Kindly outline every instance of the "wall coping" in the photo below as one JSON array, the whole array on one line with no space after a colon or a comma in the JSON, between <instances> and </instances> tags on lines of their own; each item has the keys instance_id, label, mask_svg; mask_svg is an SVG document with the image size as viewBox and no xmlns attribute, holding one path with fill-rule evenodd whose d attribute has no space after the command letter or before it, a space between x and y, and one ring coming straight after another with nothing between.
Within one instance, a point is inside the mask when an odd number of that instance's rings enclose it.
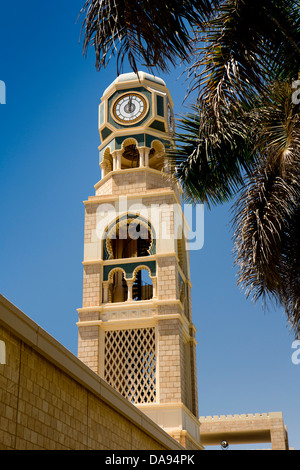
<instances>
[{"instance_id":1,"label":"wall coping","mask_svg":"<svg viewBox=\"0 0 300 470\"><path fill-rule=\"evenodd\" d=\"M202 423L223 422L226 421L232 421L251 420L255 419L256 420L275 418L279 419L282 418L282 412L271 412L269 413L257 413L253 414L251 413L247 414L233 415L224 415L204 416L200 416L199 420Z\"/></svg>"}]
</instances>

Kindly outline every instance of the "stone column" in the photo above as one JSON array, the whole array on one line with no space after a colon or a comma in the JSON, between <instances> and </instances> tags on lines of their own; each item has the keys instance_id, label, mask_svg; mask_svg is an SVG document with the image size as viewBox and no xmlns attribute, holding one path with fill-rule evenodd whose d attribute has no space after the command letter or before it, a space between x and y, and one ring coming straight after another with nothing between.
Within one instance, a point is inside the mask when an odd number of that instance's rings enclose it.
<instances>
[{"instance_id":1,"label":"stone column","mask_svg":"<svg viewBox=\"0 0 300 470\"><path fill-rule=\"evenodd\" d=\"M138 148L139 154L139 165L140 167L144 167L145 165L145 148Z\"/></svg>"},{"instance_id":2,"label":"stone column","mask_svg":"<svg viewBox=\"0 0 300 470\"><path fill-rule=\"evenodd\" d=\"M270 434L271 438L272 450L289 450L288 436L286 430L281 412L269 412L270 426Z\"/></svg>"},{"instance_id":3,"label":"stone column","mask_svg":"<svg viewBox=\"0 0 300 470\"><path fill-rule=\"evenodd\" d=\"M134 280L126 280L128 289L128 294L127 301L132 301L133 297L132 299L133 282L133 281Z\"/></svg>"},{"instance_id":4,"label":"stone column","mask_svg":"<svg viewBox=\"0 0 300 470\"><path fill-rule=\"evenodd\" d=\"M117 168L117 157L115 152L112 153L113 163L113 170L114 172Z\"/></svg>"},{"instance_id":5,"label":"stone column","mask_svg":"<svg viewBox=\"0 0 300 470\"><path fill-rule=\"evenodd\" d=\"M150 276L152 282L153 290L153 298L157 298L157 281L156 277L153 277L153 278Z\"/></svg>"},{"instance_id":6,"label":"stone column","mask_svg":"<svg viewBox=\"0 0 300 470\"><path fill-rule=\"evenodd\" d=\"M121 165L122 151L118 151L116 152L117 156L117 170L121 170Z\"/></svg>"},{"instance_id":7,"label":"stone column","mask_svg":"<svg viewBox=\"0 0 300 470\"><path fill-rule=\"evenodd\" d=\"M145 148L144 153L145 151L144 156L145 163L144 163L146 167L149 167L149 158L150 150L149 148Z\"/></svg>"},{"instance_id":8,"label":"stone column","mask_svg":"<svg viewBox=\"0 0 300 470\"><path fill-rule=\"evenodd\" d=\"M109 283L108 281L104 281L102 285L103 285L103 303L108 303L109 301Z\"/></svg>"},{"instance_id":9,"label":"stone column","mask_svg":"<svg viewBox=\"0 0 300 470\"><path fill-rule=\"evenodd\" d=\"M106 176L107 172L107 167L106 162L102 161L100 165L102 176L102 178L100 179L102 179Z\"/></svg>"}]
</instances>

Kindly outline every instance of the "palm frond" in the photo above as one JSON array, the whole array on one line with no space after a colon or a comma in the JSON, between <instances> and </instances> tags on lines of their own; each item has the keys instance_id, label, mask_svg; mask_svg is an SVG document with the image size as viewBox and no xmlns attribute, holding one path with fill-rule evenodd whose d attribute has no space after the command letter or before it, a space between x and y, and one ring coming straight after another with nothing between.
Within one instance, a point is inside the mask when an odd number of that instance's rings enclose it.
<instances>
[{"instance_id":1,"label":"palm frond","mask_svg":"<svg viewBox=\"0 0 300 470\"><path fill-rule=\"evenodd\" d=\"M284 235L282 243L283 249L281 264L281 273L282 281L279 292L279 301L284 308L287 315L288 321L296 337L300 338L300 200L299 198L297 208L291 215L288 229Z\"/></svg>"},{"instance_id":2,"label":"palm frond","mask_svg":"<svg viewBox=\"0 0 300 470\"><path fill-rule=\"evenodd\" d=\"M275 84L269 91L269 98L252 112L253 125L256 130L255 151L258 157L252 173L247 177L245 186L234 207L234 215L233 219L236 263L239 267L238 284L246 291L246 295L252 297L256 301L260 298L272 297L286 308L288 319L295 318L294 324L298 329L299 323L300 287L299 279L299 249L292 254L292 246L299 237L296 233L295 225L300 223L295 221L295 213L299 218L300 188L300 177L299 173L300 157L300 121L299 106L293 104L291 98L292 88L289 82ZM292 265L298 266L298 271L292 277L290 270ZM292 256L298 256L292 264Z\"/></svg>"},{"instance_id":3,"label":"palm frond","mask_svg":"<svg viewBox=\"0 0 300 470\"><path fill-rule=\"evenodd\" d=\"M178 132L176 136L176 148L169 155L172 169L183 189L185 201L206 203L208 207L230 200L242 185L244 175L249 169L253 162L253 156L250 147L251 138L247 122L243 120L242 115L234 116L231 112L230 117L226 115L220 129L215 120L209 113L205 106L197 106L191 107L191 112L178 120Z\"/></svg>"},{"instance_id":4,"label":"palm frond","mask_svg":"<svg viewBox=\"0 0 300 470\"><path fill-rule=\"evenodd\" d=\"M218 1L200 0L167 0L163 2L156 0L133 0L129 1L123 0L87 0L80 13L84 18L81 31L84 32L83 47L84 54L86 54L89 46L94 46L96 57L96 69L106 66L111 56L117 54L117 68L119 74L124 60L128 60L129 64L135 73L138 69L137 61L139 61L150 67L154 66L163 71L168 70L168 64L174 65L177 59L188 60L191 52L190 35L189 28L197 23L201 24L211 14L213 6Z\"/></svg>"},{"instance_id":5,"label":"palm frond","mask_svg":"<svg viewBox=\"0 0 300 470\"><path fill-rule=\"evenodd\" d=\"M195 58L188 70L188 78L190 82L189 94L196 90L202 100L213 110L217 119L220 109L235 107L239 104L249 106L256 100L256 96L266 91L268 84L276 79L297 78L300 60L300 34L299 1L283 0L225 0L219 5L215 15L207 24L205 30L200 29L196 34L192 44Z\"/></svg>"}]
</instances>

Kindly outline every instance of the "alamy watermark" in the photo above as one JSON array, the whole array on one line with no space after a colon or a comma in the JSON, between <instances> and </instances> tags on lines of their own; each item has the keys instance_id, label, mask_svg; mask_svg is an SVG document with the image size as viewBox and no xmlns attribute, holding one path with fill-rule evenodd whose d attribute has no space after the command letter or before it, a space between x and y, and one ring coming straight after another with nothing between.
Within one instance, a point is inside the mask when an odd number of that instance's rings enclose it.
<instances>
[{"instance_id":1,"label":"alamy watermark","mask_svg":"<svg viewBox=\"0 0 300 470\"><path fill-rule=\"evenodd\" d=\"M0 104L6 104L6 86L4 81L0 80Z\"/></svg>"},{"instance_id":2,"label":"alamy watermark","mask_svg":"<svg viewBox=\"0 0 300 470\"><path fill-rule=\"evenodd\" d=\"M295 340L292 344L292 349L296 349L295 350L292 355L291 359L293 364L297 365L300 364L300 340Z\"/></svg>"},{"instance_id":3,"label":"alamy watermark","mask_svg":"<svg viewBox=\"0 0 300 470\"><path fill-rule=\"evenodd\" d=\"M295 90L292 94L292 103L296 105L298 105L300 102L300 80L294 80L292 84L292 89Z\"/></svg>"},{"instance_id":4,"label":"alamy watermark","mask_svg":"<svg viewBox=\"0 0 300 470\"><path fill-rule=\"evenodd\" d=\"M99 239L104 239L106 235L108 227L113 227L116 221L126 220L123 224L119 222L120 227L118 233L112 230L109 238L120 238L124 239L129 238L135 239L148 237L148 231L145 227L145 222L150 224L153 238L163 241L175 239L182 239L185 243L186 250L199 250L203 247L204 241L204 204L199 204L195 205L189 204L180 205L176 203L172 204L159 204L153 203L149 205L145 205L142 200L136 199L133 201L128 200L126 196L122 196L114 203L104 203L99 205L97 211L97 217L96 234Z\"/></svg>"}]
</instances>

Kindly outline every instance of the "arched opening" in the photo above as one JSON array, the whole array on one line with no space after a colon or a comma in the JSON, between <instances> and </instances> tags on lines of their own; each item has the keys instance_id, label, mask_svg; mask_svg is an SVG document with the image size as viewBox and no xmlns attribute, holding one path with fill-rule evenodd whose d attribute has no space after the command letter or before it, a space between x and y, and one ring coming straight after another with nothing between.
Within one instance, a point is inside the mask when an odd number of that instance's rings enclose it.
<instances>
[{"instance_id":1,"label":"arched opening","mask_svg":"<svg viewBox=\"0 0 300 470\"><path fill-rule=\"evenodd\" d=\"M137 142L136 140L132 138L128 138L123 142L122 147L123 150L121 162L121 169L125 169L136 168L139 166L139 152L137 148Z\"/></svg>"},{"instance_id":2,"label":"arched opening","mask_svg":"<svg viewBox=\"0 0 300 470\"><path fill-rule=\"evenodd\" d=\"M147 221L135 215L133 216L127 216L115 222L108 230L104 242L104 259L118 259L140 257L145 256L149 256L153 247L153 240L151 228Z\"/></svg>"},{"instance_id":3,"label":"arched opening","mask_svg":"<svg viewBox=\"0 0 300 470\"><path fill-rule=\"evenodd\" d=\"M102 173L102 177L106 176L107 174L113 170L113 159L110 150L109 146L107 149L106 147L103 157L103 159L100 165Z\"/></svg>"},{"instance_id":4,"label":"arched opening","mask_svg":"<svg viewBox=\"0 0 300 470\"><path fill-rule=\"evenodd\" d=\"M133 284L132 297L134 301L148 300L152 299L153 295L153 285L148 268L140 267L135 270L135 279Z\"/></svg>"},{"instance_id":5,"label":"arched opening","mask_svg":"<svg viewBox=\"0 0 300 470\"><path fill-rule=\"evenodd\" d=\"M125 169L136 168L139 166L139 152L135 144L131 144L126 146L122 155L121 169Z\"/></svg>"},{"instance_id":6,"label":"arched opening","mask_svg":"<svg viewBox=\"0 0 300 470\"><path fill-rule=\"evenodd\" d=\"M118 302L124 302L127 300L128 296L128 288L124 273L124 271L120 269L117 269L110 273L109 282L109 302L113 303Z\"/></svg>"},{"instance_id":7,"label":"arched opening","mask_svg":"<svg viewBox=\"0 0 300 470\"><path fill-rule=\"evenodd\" d=\"M163 171L165 167L165 149L163 144L159 141L158 140L154 140L151 145L151 148L149 154L149 167L156 170L161 171Z\"/></svg>"}]
</instances>

